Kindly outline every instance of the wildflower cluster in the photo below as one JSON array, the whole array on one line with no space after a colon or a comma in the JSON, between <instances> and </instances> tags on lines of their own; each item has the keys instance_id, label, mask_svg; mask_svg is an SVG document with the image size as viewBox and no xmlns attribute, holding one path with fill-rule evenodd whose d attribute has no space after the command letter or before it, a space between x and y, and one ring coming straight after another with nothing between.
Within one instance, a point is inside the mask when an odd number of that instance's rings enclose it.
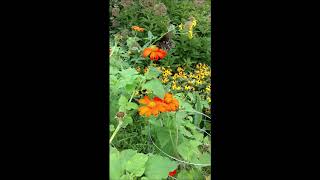
<instances>
[{"instance_id":1,"label":"wildflower cluster","mask_svg":"<svg viewBox=\"0 0 320 180\"><path fill-rule=\"evenodd\" d=\"M200 63L198 64L197 64L194 71L189 72L185 72L184 68L183 67L179 67L174 71L169 67L157 67L158 70L162 72L162 76L161 74L160 79L161 80L163 84L170 84L171 82L171 89L177 92L196 91L202 92L204 96L208 100L206 101L211 102L210 95L211 89L211 85L210 81L211 71L209 66L205 64Z\"/></svg>"},{"instance_id":2,"label":"wildflower cluster","mask_svg":"<svg viewBox=\"0 0 320 180\"><path fill-rule=\"evenodd\" d=\"M160 97L155 97L152 99L149 98L149 96L143 96L145 97L141 99L140 98L139 103L145 105L143 106L142 106L138 109L139 113L140 116L145 115L146 117L150 117L152 115L156 117L158 116L160 112L166 112L175 111L178 109L179 105L179 104L178 100L174 98L172 94L168 93L166 93L163 99L159 98Z\"/></svg>"}]
</instances>

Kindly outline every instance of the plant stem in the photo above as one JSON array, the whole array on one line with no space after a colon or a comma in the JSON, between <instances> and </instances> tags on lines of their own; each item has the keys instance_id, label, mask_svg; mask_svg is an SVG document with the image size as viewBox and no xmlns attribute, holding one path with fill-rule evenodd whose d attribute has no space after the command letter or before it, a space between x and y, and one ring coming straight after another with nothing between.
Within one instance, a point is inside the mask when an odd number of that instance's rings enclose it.
<instances>
[{"instance_id":1,"label":"plant stem","mask_svg":"<svg viewBox=\"0 0 320 180\"><path fill-rule=\"evenodd\" d=\"M158 41L159 40L163 37L168 33L172 31L173 30L169 31L165 33L154 41L155 42L151 43L151 45Z\"/></svg>"},{"instance_id":2,"label":"plant stem","mask_svg":"<svg viewBox=\"0 0 320 180\"><path fill-rule=\"evenodd\" d=\"M109 141L110 145L115 136L118 132L120 130L121 126L123 123L122 119L121 121L120 119L118 125L116 129L112 135Z\"/></svg>"}]
</instances>

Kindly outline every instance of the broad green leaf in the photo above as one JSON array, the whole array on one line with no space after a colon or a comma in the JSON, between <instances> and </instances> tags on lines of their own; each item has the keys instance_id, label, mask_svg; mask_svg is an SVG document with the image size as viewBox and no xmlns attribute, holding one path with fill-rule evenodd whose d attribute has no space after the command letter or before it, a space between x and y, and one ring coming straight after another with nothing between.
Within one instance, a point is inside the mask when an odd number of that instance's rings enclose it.
<instances>
[{"instance_id":1,"label":"broad green leaf","mask_svg":"<svg viewBox=\"0 0 320 180\"><path fill-rule=\"evenodd\" d=\"M120 157L120 163L123 170L125 169L125 166L128 160L134 156L134 155L138 153L136 152L138 151L130 149L126 149L126 150L121 151L120 155L121 159Z\"/></svg>"},{"instance_id":2,"label":"broad green leaf","mask_svg":"<svg viewBox=\"0 0 320 180\"><path fill-rule=\"evenodd\" d=\"M211 162L211 157L209 153L205 153L201 155L200 154L199 160L201 164L210 164Z\"/></svg>"},{"instance_id":3,"label":"broad green leaf","mask_svg":"<svg viewBox=\"0 0 320 180\"><path fill-rule=\"evenodd\" d=\"M179 111L177 112L176 113L176 120L180 121L178 120L184 120L185 117L186 119L187 113L183 111Z\"/></svg>"},{"instance_id":4,"label":"broad green leaf","mask_svg":"<svg viewBox=\"0 0 320 180\"><path fill-rule=\"evenodd\" d=\"M128 103L127 104L126 109L129 110L134 109L138 109L138 105L135 103L130 102Z\"/></svg>"},{"instance_id":5,"label":"broad green leaf","mask_svg":"<svg viewBox=\"0 0 320 180\"><path fill-rule=\"evenodd\" d=\"M128 101L128 100L129 99L124 96L122 94L118 102L119 106L125 107Z\"/></svg>"},{"instance_id":6,"label":"broad green leaf","mask_svg":"<svg viewBox=\"0 0 320 180\"><path fill-rule=\"evenodd\" d=\"M194 180L194 177L191 175L193 174L191 174L185 170L182 170L182 171L178 173L177 178L177 179L186 180Z\"/></svg>"},{"instance_id":7,"label":"broad green leaf","mask_svg":"<svg viewBox=\"0 0 320 180\"><path fill-rule=\"evenodd\" d=\"M109 148L111 149L110 154L110 162L109 160L110 166L109 165L110 171L110 179L113 180L117 180L121 177L123 170L121 166L120 159L119 151L118 151L114 148Z\"/></svg>"},{"instance_id":8,"label":"broad green leaf","mask_svg":"<svg viewBox=\"0 0 320 180\"><path fill-rule=\"evenodd\" d=\"M149 67L149 71L147 72L145 76L146 78L147 79L149 80L152 79L156 78L162 73L154 67L150 66L152 67Z\"/></svg>"},{"instance_id":9,"label":"broad green leaf","mask_svg":"<svg viewBox=\"0 0 320 180\"><path fill-rule=\"evenodd\" d=\"M135 176L139 177L142 176L145 170L145 165L148 159L148 156L144 154L140 153L136 154L131 158L128 160L125 166L125 169L131 173Z\"/></svg>"},{"instance_id":10,"label":"broad green leaf","mask_svg":"<svg viewBox=\"0 0 320 180\"><path fill-rule=\"evenodd\" d=\"M170 138L170 136L168 130L163 128L159 128L157 131L157 137L160 143L160 146L163 147L168 143L171 141Z\"/></svg>"},{"instance_id":11,"label":"broad green leaf","mask_svg":"<svg viewBox=\"0 0 320 180\"><path fill-rule=\"evenodd\" d=\"M142 177L141 180L152 180L146 177Z\"/></svg>"},{"instance_id":12,"label":"broad green leaf","mask_svg":"<svg viewBox=\"0 0 320 180\"><path fill-rule=\"evenodd\" d=\"M147 89L152 91L154 94L155 95L159 97L160 98L164 98L165 92L164 88L160 80L158 79L153 79L155 80L148 81L143 87L143 89Z\"/></svg>"},{"instance_id":13,"label":"broad green leaf","mask_svg":"<svg viewBox=\"0 0 320 180\"><path fill-rule=\"evenodd\" d=\"M194 102L195 99L193 94L189 92L187 94L191 101Z\"/></svg>"},{"instance_id":14,"label":"broad green leaf","mask_svg":"<svg viewBox=\"0 0 320 180\"><path fill-rule=\"evenodd\" d=\"M120 71L118 69L112 66L110 66L109 73L109 74L113 74L111 75L116 74Z\"/></svg>"},{"instance_id":15,"label":"broad green leaf","mask_svg":"<svg viewBox=\"0 0 320 180\"><path fill-rule=\"evenodd\" d=\"M194 136L183 126L181 126L179 130L180 130L183 135L190 138Z\"/></svg>"},{"instance_id":16,"label":"broad green leaf","mask_svg":"<svg viewBox=\"0 0 320 180\"><path fill-rule=\"evenodd\" d=\"M195 111L192 107L192 105L191 105L185 101L183 100L181 99L183 98L177 97L178 102L179 100L179 104L181 108L182 109L183 109L188 112L194 112Z\"/></svg>"},{"instance_id":17,"label":"broad green leaf","mask_svg":"<svg viewBox=\"0 0 320 180\"><path fill-rule=\"evenodd\" d=\"M185 141L179 145L177 149L179 153L183 158L184 160L191 161L196 157L199 156L200 152L197 146L196 147L193 141L193 143L190 141Z\"/></svg>"},{"instance_id":18,"label":"broad green leaf","mask_svg":"<svg viewBox=\"0 0 320 180\"><path fill-rule=\"evenodd\" d=\"M122 124L122 128L124 128L128 125L133 123L133 120L131 116L127 115L123 118L123 122L125 123Z\"/></svg>"},{"instance_id":19,"label":"broad green leaf","mask_svg":"<svg viewBox=\"0 0 320 180\"><path fill-rule=\"evenodd\" d=\"M205 177L201 174L202 173L198 171L200 170L194 169L189 170L191 171L182 170L182 171L178 173L177 178L177 179L186 180L205 180Z\"/></svg>"},{"instance_id":20,"label":"broad green leaf","mask_svg":"<svg viewBox=\"0 0 320 180\"><path fill-rule=\"evenodd\" d=\"M129 69L122 70L120 73L123 78L125 79L129 78L127 79L132 79L132 77L137 77L134 75L136 75L139 73L135 70L137 69L131 68L127 68Z\"/></svg>"},{"instance_id":21,"label":"broad green leaf","mask_svg":"<svg viewBox=\"0 0 320 180\"><path fill-rule=\"evenodd\" d=\"M132 178L131 176L127 174L122 176L121 175L120 180L133 180L133 176Z\"/></svg>"},{"instance_id":22,"label":"broad green leaf","mask_svg":"<svg viewBox=\"0 0 320 180\"><path fill-rule=\"evenodd\" d=\"M173 169L177 169L178 164L174 161L170 160L169 158L158 155L154 155L150 156L146 164L145 175L150 179L155 180L159 179L159 180L168 178L167 177L169 172L175 170Z\"/></svg>"}]
</instances>

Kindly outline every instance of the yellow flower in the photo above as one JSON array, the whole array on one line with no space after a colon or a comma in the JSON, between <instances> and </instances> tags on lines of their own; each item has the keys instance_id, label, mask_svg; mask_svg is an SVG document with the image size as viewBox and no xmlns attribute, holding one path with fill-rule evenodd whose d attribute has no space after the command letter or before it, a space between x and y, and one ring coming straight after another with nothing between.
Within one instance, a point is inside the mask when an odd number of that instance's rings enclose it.
<instances>
[{"instance_id":1,"label":"yellow flower","mask_svg":"<svg viewBox=\"0 0 320 180\"><path fill-rule=\"evenodd\" d=\"M144 73L147 73L149 70L146 66L144 69Z\"/></svg>"},{"instance_id":2,"label":"yellow flower","mask_svg":"<svg viewBox=\"0 0 320 180\"><path fill-rule=\"evenodd\" d=\"M211 98L209 97L207 97L208 102L211 103Z\"/></svg>"},{"instance_id":3,"label":"yellow flower","mask_svg":"<svg viewBox=\"0 0 320 180\"><path fill-rule=\"evenodd\" d=\"M186 90L190 90L191 88L191 87L187 85L183 88Z\"/></svg>"},{"instance_id":4,"label":"yellow flower","mask_svg":"<svg viewBox=\"0 0 320 180\"><path fill-rule=\"evenodd\" d=\"M209 92L211 91L211 85L209 85L206 87L206 91Z\"/></svg>"},{"instance_id":5,"label":"yellow flower","mask_svg":"<svg viewBox=\"0 0 320 180\"><path fill-rule=\"evenodd\" d=\"M140 72L141 70L140 66L139 66L136 68L137 72Z\"/></svg>"},{"instance_id":6,"label":"yellow flower","mask_svg":"<svg viewBox=\"0 0 320 180\"><path fill-rule=\"evenodd\" d=\"M203 84L203 81L199 79L199 80L196 81L196 84L200 85Z\"/></svg>"},{"instance_id":7,"label":"yellow flower","mask_svg":"<svg viewBox=\"0 0 320 180\"><path fill-rule=\"evenodd\" d=\"M190 81L189 79L188 84L194 84L194 80Z\"/></svg>"},{"instance_id":8,"label":"yellow flower","mask_svg":"<svg viewBox=\"0 0 320 180\"><path fill-rule=\"evenodd\" d=\"M168 69L164 71L166 72L165 73L168 75L172 75L171 71Z\"/></svg>"},{"instance_id":9,"label":"yellow flower","mask_svg":"<svg viewBox=\"0 0 320 180\"><path fill-rule=\"evenodd\" d=\"M192 39L193 38L193 34L192 29L188 31L188 35L189 39Z\"/></svg>"},{"instance_id":10,"label":"yellow flower","mask_svg":"<svg viewBox=\"0 0 320 180\"><path fill-rule=\"evenodd\" d=\"M165 83L169 82L169 79L168 78L164 78L163 77L162 82Z\"/></svg>"},{"instance_id":11,"label":"yellow flower","mask_svg":"<svg viewBox=\"0 0 320 180\"><path fill-rule=\"evenodd\" d=\"M173 77L174 80L176 80L179 76L176 72Z\"/></svg>"},{"instance_id":12,"label":"yellow flower","mask_svg":"<svg viewBox=\"0 0 320 180\"><path fill-rule=\"evenodd\" d=\"M184 30L183 29L183 24L182 23L178 26L180 31Z\"/></svg>"},{"instance_id":13,"label":"yellow flower","mask_svg":"<svg viewBox=\"0 0 320 180\"><path fill-rule=\"evenodd\" d=\"M184 71L184 69L180 67L179 68L178 66L177 71L180 72Z\"/></svg>"}]
</instances>

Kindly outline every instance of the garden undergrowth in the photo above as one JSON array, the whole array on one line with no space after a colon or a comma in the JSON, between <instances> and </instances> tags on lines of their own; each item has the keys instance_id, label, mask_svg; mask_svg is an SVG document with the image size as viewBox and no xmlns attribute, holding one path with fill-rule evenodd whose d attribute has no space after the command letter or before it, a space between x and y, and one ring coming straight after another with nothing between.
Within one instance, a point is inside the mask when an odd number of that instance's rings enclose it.
<instances>
[{"instance_id":1,"label":"garden undergrowth","mask_svg":"<svg viewBox=\"0 0 320 180\"><path fill-rule=\"evenodd\" d=\"M110 37L109 41L110 47L109 52L110 122L109 126L110 130L109 138L110 150L110 179L133 180L139 179L146 180L176 179L180 180L191 179L211 179L211 103L211 54L210 1L200 0L169 1L165 0L112 0L110 4L110 21L109 31Z\"/></svg>"}]
</instances>

